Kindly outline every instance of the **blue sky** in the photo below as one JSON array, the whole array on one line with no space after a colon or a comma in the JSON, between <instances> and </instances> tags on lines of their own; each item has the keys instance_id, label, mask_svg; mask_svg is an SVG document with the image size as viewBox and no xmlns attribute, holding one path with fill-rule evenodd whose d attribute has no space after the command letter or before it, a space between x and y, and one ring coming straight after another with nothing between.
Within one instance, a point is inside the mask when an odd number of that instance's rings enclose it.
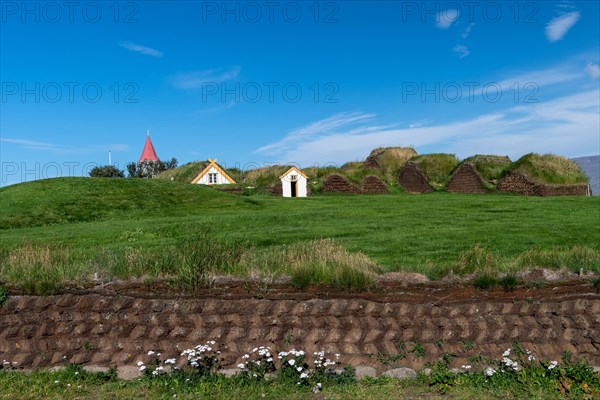
<instances>
[{"instance_id":1,"label":"blue sky","mask_svg":"<svg viewBox=\"0 0 600 400\"><path fill-rule=\"evenodd\" d=\"M599 1L479 2L364 1L229 2L197 1L125 1L121 2L81 1L75 7L66 2L5 2L1 2L0 69L1 90L0 153L2 161L2 185L58 175L84 175L91 165L108 163L108 150L119 167L139 158L148 128L160 158L176 157L181 163L216 157L228 167L248 168L278 162L308 166L362 160L376 146L414 146L419 153L448 152L464 157L478 153L510 155L514 160L527 152L550 152L573 157L600 154L600 10Z\"/></svg>"}]
</instances>

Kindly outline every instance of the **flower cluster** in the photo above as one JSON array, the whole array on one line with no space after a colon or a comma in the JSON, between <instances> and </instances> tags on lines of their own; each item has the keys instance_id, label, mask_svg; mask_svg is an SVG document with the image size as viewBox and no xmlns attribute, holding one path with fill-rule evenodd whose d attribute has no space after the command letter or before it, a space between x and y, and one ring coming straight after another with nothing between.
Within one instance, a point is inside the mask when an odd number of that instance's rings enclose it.
<instances>
[{"instance_id":1,"label":"flower cluster","mask_svg":"<svg viewBox=\"0 0 600 400\"><path fill-rule=\"evenodd\" d=\"M319 352L314 352L315 359L313 362L315 366L315 369L320 370L324 370L331 369L328 367L333 367L339 364L339 360L340 354L335 354L335 362L326 357L324 350Z\"/></svg>"},{"instance_id":2,"label":"flower cluster","mask_svg":"<svg viewBox=\"0 0 600 400\"><path fill-rule=\"evenodd\" d=\"M304 350L299 350L293 349L289 351L283 351L278 353L278 359L281 360L281 373L287 378L291 380L295 380L297 385L307 385L310 373L308 366L305 362L305 358L306 354Z\"/></svg>"},{"instance_id":3,"label":"flower cluster","mask_svg":"<svg viewBox=\"0 0 600 400\"><path fill-rule=\"evenodd\" d=\"M542 368L551 371L558 366L558 361L551 361L546 367L546 363L538 360L530 350L524 351L517 348L515 349L513 358L511 358L511 353L513 350L509 348L503 352L501 361L496 364L496 366L488 366L483 372L486 377L492 377L496 372L507 373L514 373L525 369L526 370L530 368Z\"/></svg>"},{"instance_id":4,"label":"flower cluster","mask_svg":"<svg viewBox=\"0 0 600 400\"><path fill-rule=\"evenodd\" d=\"M216 349L216 341L210 341L203 345L199 345L191 349L186 349L181 353L181 357L184 357L188 365L192 370L197 372L202 375L208 374L217 370L219 366L219 361L218 356L221 352ZM163 361L161 359L161 353L151 350L147 352L147 357L153 357L146 363L140 360L135 364L139 367L139 371L144 372L147 376L154 377L168 373L170 371L180 369L176 358L168 358ZM179 365L184 364L183 360Z\"/></svg>"},{"instance_id":5,"label":"flower cluster","mask_svg":"<svg viewBox=\"0 0 600 400\"><path fill-rule=\"evenodd\" d=\"M240 369L249 376L258 379L263 379L266 374L275 371L275 366L273 356L272 356L270 347L261 346L253 349L250 354L245 354L242 356L243 362L238 365L239 370Z\"/></svg>"},{"instance_id":6,"label":"flower cluster","mask_svg":"<svg viewBox=\"0 0 600 400\"><path fill-rule=\"evenodd\" d=\"M3 360L2 364L0 364L0 370L5 369L14 369L17 364L17 362L12 362L12 363L6 360Z\"/></svg>"},{"instance_id":7,"label":"flower cluster","mask_svg":"<svg viewBox=\"0 0 600 400\"><path fill-rule=\"evenodd\" d=\"M202 345L198 345L191 349L187 349L182 352L181 356L186 358L189 366L193 369L201 374L207 374L216 370L219 365L218 355L222 353L217 349L215 340L211 340ZM175 359L169 359L164 362L170 364L175 364Z\"/></svg>"}]
</instances>

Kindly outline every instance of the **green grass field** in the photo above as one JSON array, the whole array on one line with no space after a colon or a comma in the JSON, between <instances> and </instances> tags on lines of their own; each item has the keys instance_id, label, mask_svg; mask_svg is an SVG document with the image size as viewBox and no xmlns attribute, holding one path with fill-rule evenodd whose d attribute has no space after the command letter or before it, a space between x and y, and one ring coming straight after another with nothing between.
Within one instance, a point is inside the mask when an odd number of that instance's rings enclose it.
<instances>
[{"instance_id":1,"label":"green grass field","mask_svg":"<svg viewBox=\"0 0 600 400\"><path fill-rule=\"evenodd\" d=\"M315 256L325 238L325 251L334 251L349 264L372 264L369 269L377 272L396 271L422 272L433 278L443 276L476 247L493 256L506 270L516 266L567 267L572 269L600 267L600 197L566 197L544 198L500 194L470 195L439 193L412 195L401 193L386 195L320 195L305 199L286 199L269 196L234 196L205 187L155 180L121 179L62 178L21 184L0 189L2 212L0 216L0 284L20 287L25 279L59 282L88 280L98 270L103 277L151 276L158 277L183 273L201 263L211 264L210 273L231 273L241 275L258 271L274 275L291 272L285 266L301 258L310 264L319 263L328 255ZM188 270L176 268L178 257L186 260Z\"/></svg>"}]
</instances>

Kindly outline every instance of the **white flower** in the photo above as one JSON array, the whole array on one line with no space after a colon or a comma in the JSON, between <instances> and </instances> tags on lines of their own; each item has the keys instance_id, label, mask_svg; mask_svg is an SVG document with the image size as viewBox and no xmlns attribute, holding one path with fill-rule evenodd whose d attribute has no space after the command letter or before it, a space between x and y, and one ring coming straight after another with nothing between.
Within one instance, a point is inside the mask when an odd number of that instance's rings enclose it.
<instances>
[{"instance_id":1,"label":"white flower","mask_svg":"<svg viewBox=\"0 0 600 400\"><path fill-rule=\"evenodd\" d=\"M142 365L141 367L140 365L139 371L144 371L146 368L146 366Z\"/></svg>"},{"instance_id":2,"label":"white flower","mask_svg":"<svg viewBox=\"0 0 600 400\"><path fill-rule=\"evenodd\" d=\"M250 356L247 354L245 354L241 357L244 359L248 359Z\"/></svg>"},{"instance_id":3,"label":"white flower","mask_svg":"<svg viewBox=\"0 0 600 400\"><path fill-rule=\"evenodd\" d=\"M155 353L155 352L151 350L149 351L148 351L147 355L150 356L154 355Z\"/></svg>"},{"instance_id":4,"label":"white flower","mask_svg":"<svg viewBox=\"0 0 600 400\"><path fill-rule=\"evenodd\" d=\"M237 367L241 369L244 369L245 368L245 364L241 363L240 365L239 363Z\"/></svg>"},{"instance_id":5,"label":"white flower","mask_svg":"<svg viewBox=\"0 0 600 400\"><path fill-rule=\"evenodd\" d=\"M492 368L491 367L487 367L485 371L484 372L486 376L490 377L494 375L496 371Z\"/></svg>"},{"instance_id":6,"label":"white flower","mask_svg":"<svg viewBox=\"0 0 600 400\"><path fill-rule=\"evenodd\" d=\"M470 365L462 365L461 368L463 369L467 369L467 370L472 368L472 366Z\"/></svg>"},{"instance_id":7,"label":"white flower","mask_svg":"<svg viewBox=\"0 0 600 400\"><path fill-rule=\"evenodd\" d=\"M558 366L558 362L556 361L552 361L548 367L548 370L551 370L557 367Z\"/></svg>"},{"instance_id":8,"label":"white flower","mask_svg":"<svg viewBox=\"0 0 600 400\"><path fill-rule=\"evenodd\" d=\"M138 367L142 366L143 364L144 366L144 362L140 361L138 361L137 364Z\"/></svg>"},{"instance_id":9,"label":"white flower","mask_svg":"<svg viewBox=\"0 0 600 400\"><path fill-rule=\"evenodd\" d=\"M503 357L508 357L510 354L511 350L510 348L508 349L503 353Z\"/></svg>"},{"instance_id":10,"label":"white flower","mask_svg":"<svg viewBox=\"0 0 600 400\"><path fill-rule=\"evenodd\" d=\"M55 380L54 383L57 384L60 382L57 380Z\"/></svg>"},{"instance_id":11,"label":"white flower","mask_svg":"<svg viewBox=\"0 0 600 400\"><path fill-rule=\"evenodd\" d=\"M535 360L536 359L533 355L529 355L528 357L528 361L530 361L530 362Z\"/></svg>"},{"instance_id":12,"label":"white flower","mask_svg":"<svg viewBox=\"0 0 600 400\"><path fill-rule=\"evenodd\" d=\"M319 389L322 388L322 384L321 383L317 383L317 386Z\"/></svg>"},{"instance_id":13,"label":"white flower","mask_svg":"<svg viewBox=\"0 0 600 400\"><path fill-rule=\"evenodd\" d=\"M299 372L301 372L303 368L302 367L298 367L295 369Z\"/></svg>"},{"instance_id":14,"label":"white flower","mask_svg":"<svg viewBox=\"0 0 600 400\"><path fill-rule=\"evenodd\" d=\"M304 379L308 377L308 374L303 372L300 376L300 379Z\"/></svg>"},{"instance_id":15,"label":"white flower","mask_svg":"<svg viewBox=\"0 0 600 400\"><path fill-rule=\"evenodd\" d=\"M289 361L288 359L288 364L292 366L294 365L296 361L294 360L296 359L290 359Z\"/></svg>"}]
</instances>

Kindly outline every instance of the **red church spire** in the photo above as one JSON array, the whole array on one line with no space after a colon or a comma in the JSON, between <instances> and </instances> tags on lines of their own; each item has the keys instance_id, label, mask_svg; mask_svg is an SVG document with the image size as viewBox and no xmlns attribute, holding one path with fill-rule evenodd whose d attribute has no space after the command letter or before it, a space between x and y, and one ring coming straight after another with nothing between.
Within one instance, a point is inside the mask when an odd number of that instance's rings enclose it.
<instances>
[{"instance_id":1,"label":"red church spire","mask_svg":"<svg viewBox=\"0 0 600 400\"><path fill-rule=\"evenodd\" d=\"M156 153L150 138L149 130L148 132L147 138L146 140L142 154L138 162L147 161L159 161L159 159Z\"/></svg>"}]
</instances>

